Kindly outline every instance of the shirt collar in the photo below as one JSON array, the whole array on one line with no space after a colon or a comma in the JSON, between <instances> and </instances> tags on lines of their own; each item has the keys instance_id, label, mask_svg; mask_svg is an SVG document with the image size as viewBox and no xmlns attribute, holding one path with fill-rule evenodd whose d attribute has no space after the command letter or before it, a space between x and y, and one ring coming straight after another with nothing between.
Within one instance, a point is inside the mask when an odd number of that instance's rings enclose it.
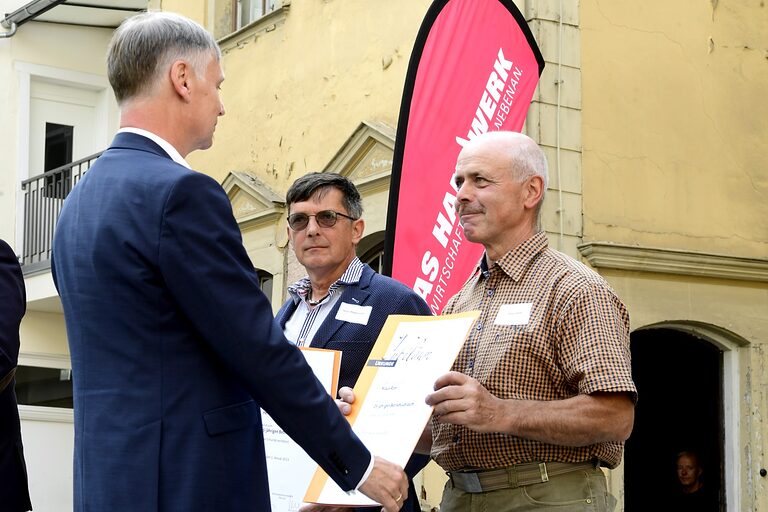
<instances>
[{"instance_id":1,"label":"shirt collar","mask_svg":"<svg viewBox=\"0 0 768 512\"><path fill-rule=\"evenodd\" d=\"M145 137L151 140L160 146L170 157L174 161L179 164L191 169L190 165L186 161L174 147L168 142L159 136L153 133L143 129L132 127L125 127L120 129L117 133L131 133Z\"/></svg>"},{"instance_id":2,"label":"shirt collar","mask_svg":"<svg viewBox=\"0 0 768 512\"><path fill-rule=\"evenodd\" d=\"M355 257L350 263L345 271L338 280L333 283L329 289L329 295L333 294L336 290L342 286L355 284L359 283L364 267L364 265L358 257ZM311 281L307 275L287 288L295 304L305 299L308 295L311 288Z\"/></svg>"},{"instance_id":3,"label":"shirt collar","mask_svg":"<svg viewBox=\"0 0 768 512\"><path fill-rule=\"evenodd\" d=\"M484 253L474 273L481 272L483 276L487 278L493 270L497 267L515 281L519 280L524 271L529 265L534 258L548 247L548 241L545 231L540 231L533 236L505 254L502 258L498 260L494 266L489 269L486 257Z\"/></svg>"}]
</instances>

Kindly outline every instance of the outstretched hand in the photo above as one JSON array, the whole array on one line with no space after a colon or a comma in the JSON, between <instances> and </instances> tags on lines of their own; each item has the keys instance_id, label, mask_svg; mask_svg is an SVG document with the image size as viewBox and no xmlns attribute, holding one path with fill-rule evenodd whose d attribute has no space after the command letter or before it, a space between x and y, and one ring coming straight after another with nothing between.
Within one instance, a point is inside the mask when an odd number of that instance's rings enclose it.
<instances>
[{"instance_id":1,"label":"outstretched hand","mask_svg":"<svg viewBox=\"0 0 768 512\"><path fill-rule=\"evenodd\" d=\"M406 475L401 467L377 456L374 461L374 466L371 473L364 483L360 486L358 490L370 498L382 505L384 512L398 512L407 498L408 488L408 481Z\"/></svg>"}]
</instances>

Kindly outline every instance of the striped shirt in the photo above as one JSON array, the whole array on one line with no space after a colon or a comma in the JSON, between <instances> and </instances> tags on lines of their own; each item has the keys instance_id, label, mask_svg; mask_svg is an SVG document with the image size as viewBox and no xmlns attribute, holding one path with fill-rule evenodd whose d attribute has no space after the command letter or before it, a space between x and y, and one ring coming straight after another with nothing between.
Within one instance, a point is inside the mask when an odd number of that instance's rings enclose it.
<instances>
[{"instance_id":1,"label":"striped shirt","mask_svg":"<svg viewBox=\"0 0 768 512\"><path fill-rule=\"evenodd\" d=\"M315 306L309 306L308 297L310 296L311 284L309 277L305 277L288 287L288 293L298 306L285 325L285 335L288 340L299 346L309 346L318 330L336 303L340 298L346 285L357 284L361 278L364 266L359 258L355 257L340 278L331 285L326 296Z\"/></svg>"},{"instance_id":2,"label":"striped shirt","mask_svg":"<svg viewBox=\"0 0 768 512\"><path fill-rule=\"evenodd\" d=\"M452 369L474 377L494 395L503 399L558 400L595 392L627 392L636 401L636 389L632 380L629 346L629 318L626 309L602 277L579 262L548 247L546 233L539 232L504 256L489 269L484 257L472 276L446 306L444 314L480 309L481 313ZM490 469L537 461L579 462L597 459L613 469L621 460L624 443L603 443L582 447L563 447L498 433L486 434L472 431L462 426L433 422L433 438L432 457L446 470Z\"/></svg>"}]
</instances>

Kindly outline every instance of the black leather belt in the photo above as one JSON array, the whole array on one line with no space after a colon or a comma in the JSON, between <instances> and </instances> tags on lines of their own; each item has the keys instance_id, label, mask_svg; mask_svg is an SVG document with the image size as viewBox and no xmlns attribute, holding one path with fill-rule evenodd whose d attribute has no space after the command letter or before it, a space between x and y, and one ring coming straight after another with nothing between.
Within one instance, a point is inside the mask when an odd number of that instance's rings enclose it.
<instances>
[{"instance_id":1,"label":"black leather belt","mask_svg":"<svg viewBox=\"0 0 768 512\"><path fill-rule=\"evenodd\" d=\"M469 493L478 493L518 487L546 482L552 477L580 470L592 469L599 467L599 463L594 461L577 463L547 462L538 462L519 464L503 468L473 472L457 471L447 473L454 487Z\"/></svg>"}]
</instances>

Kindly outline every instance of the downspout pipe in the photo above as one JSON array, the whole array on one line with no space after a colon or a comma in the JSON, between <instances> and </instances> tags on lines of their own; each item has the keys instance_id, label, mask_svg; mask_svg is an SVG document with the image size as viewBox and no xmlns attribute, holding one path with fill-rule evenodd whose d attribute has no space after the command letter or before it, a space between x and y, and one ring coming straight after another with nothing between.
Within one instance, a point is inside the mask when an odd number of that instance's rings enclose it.
<instances>
[{"instance_id":1,"label":"downspout pipe","mask_svg":"<svg viewBox=\"0 0 768 512\"><path fill-rule=\"evenodd\" d=\"M33 0L10 14L6 14L5 18L0 21L0 26L10 30L7 32L0 32L0 38L8 38L13 36L16 32L18 27L51 9L61 4L66 2L66 0Z\"/></svg>"},{"instance_id":2,"label":"downspout pipe","mask_svg":"<svg viewBox=\"0 0 768 512\"><path fill-rule=\"evenodd\" d=\"M17 30L17 26L14 22L10 22L10 27L7 28L11 29L6 32L7 31L0 31L0 39L13 37L12 36L15 34ZM0 23L4 28L5 26L5 21L7 20L3 20Z\"/></svg>"}]
</instances>

